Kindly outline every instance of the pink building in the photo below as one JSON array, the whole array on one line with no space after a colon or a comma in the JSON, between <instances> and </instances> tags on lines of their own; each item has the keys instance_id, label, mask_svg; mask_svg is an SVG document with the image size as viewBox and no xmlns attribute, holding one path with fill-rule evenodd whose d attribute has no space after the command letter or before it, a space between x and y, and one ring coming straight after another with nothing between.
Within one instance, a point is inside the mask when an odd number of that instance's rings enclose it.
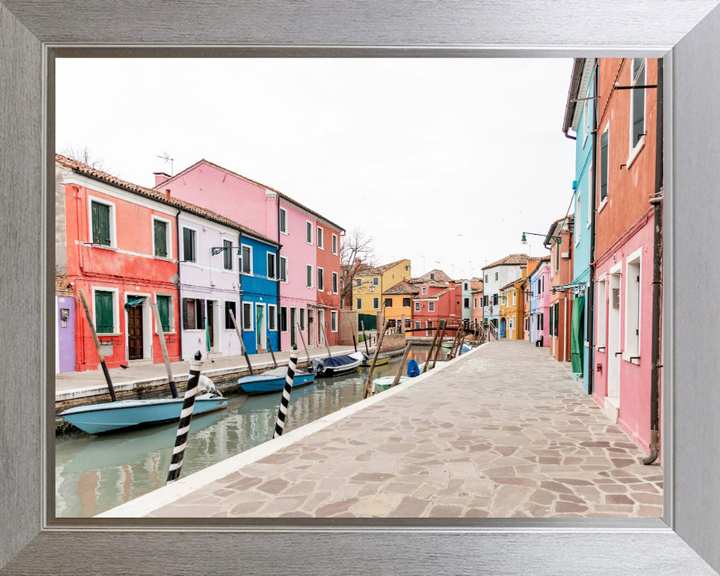
<instances>
[{"instance_id":1,"label":"pink building","mask_svg":"<svg viewBox=\"0 0 720 576\"><path fill-rule=\"evenodd\" d=\"M278 269L280 305L278 323L281 330L280 339L280 350L287 350L293 345L303 348L298 336L298 327L308 346L317 346L321 340L318 336L317 261L316 233L318 218L329 223L338 230L344 230L320 215L278 191L207 161L202 160L171 178L161 174L156 174L156 189L218 213L276 241L281 245L278 261ZM326 278L332 278L332 272L340 273L338 259L338 270L323 270Z\"/></svg>"},{"instance_id":2,"label":"pink building","mask_svg":"<svg viewBox=\"0 0 720 576\"><path fill-rule=\"evenodd\" d=\"M550 255L540 258L540 263L528 278L528 283L530 287L530 305L529 338L530 342L535 343L540 342L539 346L546 347L550 347L550 317L549 313L550 307L551 282L550 269Z\"/></svg>"}]
</instances>

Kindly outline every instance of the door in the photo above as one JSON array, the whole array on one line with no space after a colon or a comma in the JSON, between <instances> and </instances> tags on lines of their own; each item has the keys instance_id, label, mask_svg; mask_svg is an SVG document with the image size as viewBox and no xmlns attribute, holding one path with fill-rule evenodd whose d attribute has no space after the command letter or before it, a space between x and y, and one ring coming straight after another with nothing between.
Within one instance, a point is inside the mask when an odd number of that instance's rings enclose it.
<instances>
[{"instance_id":1,"label":"door","mask_svg":"<svg viewBox=\"0 0 720 576\"><path fill-rule=\"evenodd\" d=\"M325 317L324 310L318 310L318 346L325 346L324 329L325 331L325 320L324 322Z\"/></svg>"},{"instance_id":2,"label":"door","mask_svg":"<svg viewBox=\"0 0 720 576\"><path fill-rule=\"evenodd\" d=\"M214 351L214 337L215 333L214 314L214 302L208 300L206 306L207 304L207 336L209 351Z\"/></svg>"},{"instance_id":3,"label":"door","mask_svg":"<svg viewBox=\"0 0 720 576\"><path fill-rule=\"evenodd\" d=\"M619 385L620 365L622 354L622 348L620 335L621 291L621 274L612 274L610 277L610 290L608 302L608 344L607 348L608 360L608 383L607 394L608 398L615 399L617 405L619 402Z\"/></svg>"},{"instance_id":4,"label":"door","mask_svg":"<svg viewBox=\"0 0 720 576\"><path fill-rule=\"evenodd\" d=\"M256 344L258 348L267 348L266 337L266 324L264 314L264 305L256 304L256 337L257 341Z\"/></svg>"},{"instance_id":5,"label":"door","mask_svg":"<svg viewBox=\"0 0 720 576\"><path fill-rule=\"evenodd\" d=\"M290 336L291 340L290 343L291 347L297 346L296 333L297 324L296 317L296 308L290 307Z\"/></svg>"},{"instance_id":6,"label":"door","mask_svg":"<svg viewBox=\"0 0 720 576\"><path fill-rule=\"evenodd\" d=\"M307 310L308 322L308 333L307 331L308 339L308 346L310 347L314 346L315 339L314 338L314 313L312 309L308 308Z\"/></svg>"},{"instance_id":7,"label":"door","mask_svg":"<svg viewBox=\"0 0 720 576\"><path fill-rule=\"evenodd\" d=\"M500 328L499 337L501 338L505 338L506 336L506 319L502 318L500 322Z\"/></svg>"},{"instance_id":8,"label":"door","mask_svg":"<svg viewBox=\"0 0 720 576\"><path fill-rule=\"evenodd\" d=\"M129 360L143 359L143 322L142 305L128 308L128 334Z\"/></svg>"}]
</instances>

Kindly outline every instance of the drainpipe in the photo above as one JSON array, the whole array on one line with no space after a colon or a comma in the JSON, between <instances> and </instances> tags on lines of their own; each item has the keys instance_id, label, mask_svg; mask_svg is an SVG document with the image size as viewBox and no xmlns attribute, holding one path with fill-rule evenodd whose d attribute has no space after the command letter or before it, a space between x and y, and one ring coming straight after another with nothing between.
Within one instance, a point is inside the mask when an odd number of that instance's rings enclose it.
<instances>
[{"instance_id":1,"label":"drainpipe","mask_svg":"<svg viewBox=\"0 0 720 576\"><path fill-rule=\"evenodd\" d=\"M181 238L179 218L180 213L179 209L176 215L176 235L178 239L177 244L178 275L178 297L179 323L178 330L179 334L180 356L180 360L183 361L183 328L184 324L182 300L181 264Z\"/></svg>"},{"instance_id":2,"label":"drainpipe","mask_svg":"<svg viewBox=\"0 0 720 576\"><path fill-rule=\"evenodd\" d=\"M586 297L586 306L588 318L589 361L588 382L588 394L592 396L594 385L595 356L594 311L594 291L595 269L596 227L596 218L597 172L597 139L598 121L599 99L595 99L593 103L593 126L592 130L593 140L593 152L591 194L591 215L589 287ZM593 96L598 96L599 90L599 57L595 62L593 83L594 85Z\"/></svg>"},{"instance_id":3,"label":"drainpipe","mask_svg":"<svg viewBox=\"0 0 720 576\"><path fill-rule=\"evenodd\" d=\"M643 460L643 464L648 465L653 463L658 458L659 430L659 379L661 366L660 351L660 331L662 272L662 208L663 180L663 60L658 58L657 104L656 153L655 186L656 194L649 202L654 205L654 242L652 320L652 343L651 403L651 428L650 455Z\"/></svg>"},{"instance_id":4,"label":"drainpipe","mask_svg":"<svg viewBox=\"0 0 720 576\"><path fill-rule=\"evenodd\" d=\"M276 285L277 289L276 291L277 303L277 313L281 314L280 280L279 276L281 244L280 239L280 212L279 191L276 195L277 231L277 239L278 245L276 253L277 255L277 281ZM282 349L281 345L282 337L282 332L279 320L279 318L276 318L276 323L278 338L277 347L280 352ZM286 268L286 274L290 273Z\"/></svg>"}]
</instances>

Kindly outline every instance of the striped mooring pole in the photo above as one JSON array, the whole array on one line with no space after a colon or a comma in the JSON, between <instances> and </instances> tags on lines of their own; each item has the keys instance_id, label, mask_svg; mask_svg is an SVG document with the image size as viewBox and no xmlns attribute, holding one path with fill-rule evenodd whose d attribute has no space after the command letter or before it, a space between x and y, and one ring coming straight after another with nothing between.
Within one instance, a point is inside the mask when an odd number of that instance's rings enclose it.
<instances>
[{"instance_id":1,"label":"striped mooring pole","mask_svg":"<svg viewBox=\"0 0 720 576\"><path fill-rule=\"evenodd\" d=\"M293 346L289 361L285 384L282 396L277 419L273 436L273 438L282 435L287 415L289 402L290 398L295 374L295 370L299 354L298 351L297 346Z\"/></svg>"},{"instance_id":2,"label":"striped mooring pole","mask_svg":"<svg viewBox=\"0 0 720 576\"><path fill-rule=\"evenodd\" d=\"M168 474L166 485L179 479L190 427L200 373L203 362L201 361L202 355L199 350L190 364L189 377L187 384L174 447Z\"/></svg>"}]
</instances>

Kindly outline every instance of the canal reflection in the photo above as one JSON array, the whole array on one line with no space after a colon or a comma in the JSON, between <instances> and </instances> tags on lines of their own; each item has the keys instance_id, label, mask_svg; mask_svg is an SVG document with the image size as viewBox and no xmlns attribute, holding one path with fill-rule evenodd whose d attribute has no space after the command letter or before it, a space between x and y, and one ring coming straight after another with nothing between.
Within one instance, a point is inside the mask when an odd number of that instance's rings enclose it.
<instances>
[{"instance_id":1,"label":"canal reflection","mask_svg":"<svg viewBox=\"0 0 720 576\"><path fill-rule=\"evenodd\" d=\"M96 436L57 437L56 442L56 516L61 517L91 517L161 487L165 483L177 429L177 424L167 424L144 429ZM227 410L193 418L182 471L184 477L272 439L280 398L278 393L263 396L229 395ZM285 427L287 432L361 400L367 376L366 368L349 375L328 379L319 379L312 385L293 390ZM395 375L400 357L394 357L387 365L376 367L376 376ZM425 359L428 348L419 348L411 353L418 363Z\"/></svg>"}]
</instances>

